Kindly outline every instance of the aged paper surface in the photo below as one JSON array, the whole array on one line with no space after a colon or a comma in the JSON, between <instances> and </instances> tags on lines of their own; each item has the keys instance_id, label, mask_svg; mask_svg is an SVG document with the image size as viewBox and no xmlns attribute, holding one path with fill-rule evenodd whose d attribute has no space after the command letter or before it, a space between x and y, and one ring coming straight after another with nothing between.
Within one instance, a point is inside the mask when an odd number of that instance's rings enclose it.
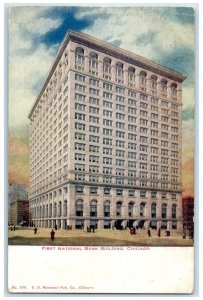
<instances>
[{"instance_id":1,"label":"aged paper surface","mask_svg":"<svg viewBox=\"0 0 203 300\"><path fill-rule=\"evenodd\" d=\"M32 185L37 178L39 170L34 174L28 163L30 150L35 142L38 153L38 143L43 135L30 142L29 124L35 109L34 104L44 86L45 79L49 78L50 67L57 56L58 50L67 32L74 43L79 41L83 47L93 43L98 55L104 52L112 58L121 59L121 54L125 57L123 61L128 63L128 69L116 69L116 60L110 72L119 76L114 82L105 71L110 69L102 69L103 79L96 72L97 67L101 72L101 58L88 61L92 74L88 75L79 64L84 61L79 52L76 75L81 82L85 76L85 88L108 107L103 112L96 100L86 104L93 117L86 123L80 121L80 126L96 122L99 114L98 126L110 135L111 115L114 111L110 105L111 81L116 92L115 99L115 109L117 113L112 120L114 126L121 126L118 132L122 131L123 110L128 118L127 123L133 120L139 130L129 123L128 130L135 130L139 138L148 133L148 142L141 138L143 145L132 135L128 144L131 167L127 174L122 166L123 142L127 143L121 132L116 145L118 165L115 169L115 184L124 186L124 180L128 180L129 199L125 202L119 193L112 196L119 200L114 203L101 194L105 187L111 186L109 180L99 190L98 205L90 205L91 220L84 218L88 206L76 205L76 200L95 201L94 197L79 197L73 201L73 192L67 202L64 189L63 198L59 197L55 208L60 210L60 214L54 217L54 201L42 206L33 202L32 189L29 189L29 217L27 230L23 227L24 223L11 220L9 224L8 269L8 289L10 293L166 293L189 294L193 292L194 284L194 255L192 221L184 218L181 194L177 193L177 198L173 199L179 175L185 201L194 200L194 70L194 9L190 7L147 7L80 7L22 6L9 8L9 164L9 183L11 187ZM103 173L104 180L108 180L109 166L91 164L85 159L85 163L89 170L83 178L81 159L84 143L78 142L73 148L69 148L69 157L73 152L80 162L74 165L77 174L70 173L69 181L91 181L91 186L95 186L98 177L97 168ZM69 106L69 117L82 118L81 110L88 112L83 103L79 102ZM25 205L20 208L13 199L9 213L13 218L13 212L26 209L27 202L23 203L24 186L16 199ZM156 83L152 74L156 69L158 77L165 75L168 81L166 89L174 100L162 99L167 96L164 90L164 80ZM131 178L135 173L140 186L132 197L130 193ZM178 140L182 149L181 163L177 161L176 150L169 147L167 143L174 147ZM159 87L163 87L162 96L158 95L159 107L156 99L148 91L149 87L155 92ZM182 97L182 114L177 116L175 101ZM141 160L133 171L134 149ZM97 140L94 134L91 152L97 152ZM157 189L160 196L154 206L152 196ZM158 156L155 149L161 138L164 140ZM62 217L72 209L78 217ZM52 227L55 231L55 239L53 244L49 236ZM156 133L156 116L161 119L159 132ZM130 54L135 61L134 69L130 69ZM80 81L74 85L74 89L79 89L81 94L82 85ZM152 143L148 149L148 157L140 152ZM151 174L151 186L145 184L145 180ZM176 215L172 218L174 201L176 200ZM136 121L134 117L133 101L136 101ZM73 88L69 77L67 92ZM111 202L111 206L102 206L105 200ZM145 103L145 95L154 101ZM46 174L42 172L40 180L45 180ZM102 220L98 217L103 213L107 218ZM167 151L171 151L170 158L165 158ZM127 111L122 103L131 105ZM121 96L124 87L126 100ZM92 229L91 233L86 232L87 226ZM68 63L75 62L75 55ZM147 190L147 194L141 196L143 190ZM157 168L160 156L164 155ZM32 232L36 226L37 230L36 235ZM139 83L142 90L136 90ZM73 133L74 127L69 132L69 136ZM115 208L114 219L111 214ZM84 62L89 58L86 53ZM134 227L137 231L135 236L133 232ZM150 227L151 237L147 234ZM160 64L160 70L154 63ZM127 94L127 90L131 90L131 95ZM161 227L161 236L157 233ZM135 88L137 95L132 95ZM83 140L84 132L79 138ZM69 54L74 52L68 48ZM146 158L150 167L146 166ZM158 177L160 183L155 184ZM151 123L145 126L149 119ZM104 123L109 128L103 128ZM105 143L111 142L106 138ZM48 217L51 209L52 216ZM84 216L81 212L84 207ZM125 80L129 81L127 86Z\"/></svg>"}]
</instances>

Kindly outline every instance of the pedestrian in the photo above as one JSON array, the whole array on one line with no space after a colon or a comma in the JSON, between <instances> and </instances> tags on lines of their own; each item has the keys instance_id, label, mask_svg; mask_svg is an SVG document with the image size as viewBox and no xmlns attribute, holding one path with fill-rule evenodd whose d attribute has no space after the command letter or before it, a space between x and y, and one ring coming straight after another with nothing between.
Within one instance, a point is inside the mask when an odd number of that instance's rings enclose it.
<instances>
[{"instance_id":1,"label":"pedestrian","mask_svg":"<svg viewBox=\"0 0 203 300\"><path fill-rule=\"evenodd\" d=\"M57 230L57 223L55 226L55 230Z\"/></svg>"},{"instance_id":2,"label":"pedestrian","mask_svg":"<svg viewBox=\"0 0 203 300\"><path fill-rule=\"evenodd\" d=\"M182 237L184 239L186 239L186 234L185 230L183 230Z\"/></svg>"},{"instance_id":3,"label":"pedestrian","mask_svg":"<svg viewBox=\"0 0 203 300\"><path fill-rule=\"evenodd\" d=\"M13 229L15 232L16 228L15 225L14 225Z\"/></svg>"},{"instance_id":4,"label":"pedestrian","mask_svg":"<svg viewBox=\"0 0 203 300\"><path fill-rule=\"evenodd\" d=\"M161 229L159 227L158 232L158 237L161 237Z\"/></svg>"},{"instance_id":5,"label":"pedestrian","mask_svg":"<svg viewBox=\"0 0 203 300\"><path fill-rule=\"evenodd\" d=\"M148 229L147 231L148 237L151 237L151 232L149 228Z\"/></svg>"},{"instance_id":6,"label":"pedestrian","mask_svg":"<svg viewBox=\"0 0 203 300\"><path fill-rule=\"evenodd\" d=\"M50 234L52 242L53 241L54 241L55 236L55 232L52 228L52 230Z\"/></svg>"},{"instance_id":7,"label":"pedestrian","mask_svg":"<svg viewBox=\"0 0 203 300\"><path fill-rule=\"evenodd\" d=\"M11 224L10 229L12 232L13 230L13 228Z\"/></svg>"},{"instance_id":8,"label":"pedestrian","mask_svg":"<svg viewBox=\"0 0 203 300\"><path fill-rule=\"evenodd\" d=\"M37 228L35 226L34 230L34 234L38 233L37 232Z\"/></svg>"}]
</instances>

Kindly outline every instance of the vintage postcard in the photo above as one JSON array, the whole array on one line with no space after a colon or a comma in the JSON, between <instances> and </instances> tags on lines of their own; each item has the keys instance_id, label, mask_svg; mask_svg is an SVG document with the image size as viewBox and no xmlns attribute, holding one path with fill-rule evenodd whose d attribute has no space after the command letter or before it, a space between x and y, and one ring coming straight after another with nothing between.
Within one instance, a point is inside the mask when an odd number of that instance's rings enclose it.
<instances>
[{"instance_id":1,"label":"vintage postcard","mask_svg":"<svg viewBox=\"0 0 203 300\"><path fill-rule=\"evenodd\" d=\"M9 94L8 229L8 293L100 294L147 294L151 293L190 294L194 291L194 89L195 82L194 63L195 9L188 6L109 6L105 5L95 6L52 6L9 5L8 10Z\"/></svg>"}]
</instances>

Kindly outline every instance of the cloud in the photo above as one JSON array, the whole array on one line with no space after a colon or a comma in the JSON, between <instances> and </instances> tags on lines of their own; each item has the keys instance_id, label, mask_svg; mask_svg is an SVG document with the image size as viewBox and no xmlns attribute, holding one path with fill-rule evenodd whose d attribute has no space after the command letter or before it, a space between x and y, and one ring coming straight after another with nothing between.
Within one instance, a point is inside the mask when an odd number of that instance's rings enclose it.
<instances>
[{"instance_id":1,"label":"cloud","mask_svg":"<svg viewBox=\"0 0 203 300\"><path fill-rule=\"evenodd\" d=\"M59 19L53 20L49 17L43 17L44 14L48 12L49 8L45 7L11 7L9 14L9 94L9 130L19 132L19 128L25 128L25 125L28 125L28 121L27 116L35 99L45 77L55 54L53 48L56 50L56 46L51 49L47 48L45 44L37 42L40 38L40 36L53 29L60 26L61 22Z\"/></svg>"}]
</instances>

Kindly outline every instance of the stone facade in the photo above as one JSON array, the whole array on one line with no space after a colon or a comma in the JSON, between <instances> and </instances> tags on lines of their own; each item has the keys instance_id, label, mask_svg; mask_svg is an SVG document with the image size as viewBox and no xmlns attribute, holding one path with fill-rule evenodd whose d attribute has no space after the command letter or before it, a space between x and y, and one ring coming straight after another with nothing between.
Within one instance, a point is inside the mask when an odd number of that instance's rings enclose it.
<instances>
[{"instance_id":1,"label":"stone facade","mask_svg":"<svg viewBox=\"0 0 203 300\"><path fill-rule=\"evenodd\" d=\"M94 225L98 228L120 228L136 226L171 228L181 228L182 224L181 184L181 172L182 122L181 118L182 102L182 81L186 78L179 73L169 69L105 42L75 31L70 31L64 39L44 85L29 114L30 124L30 188L29 197L30 203L31 225L40 226L66 228L69 224L78 229L83 226Z\"/></svg>"}]
</instances>

